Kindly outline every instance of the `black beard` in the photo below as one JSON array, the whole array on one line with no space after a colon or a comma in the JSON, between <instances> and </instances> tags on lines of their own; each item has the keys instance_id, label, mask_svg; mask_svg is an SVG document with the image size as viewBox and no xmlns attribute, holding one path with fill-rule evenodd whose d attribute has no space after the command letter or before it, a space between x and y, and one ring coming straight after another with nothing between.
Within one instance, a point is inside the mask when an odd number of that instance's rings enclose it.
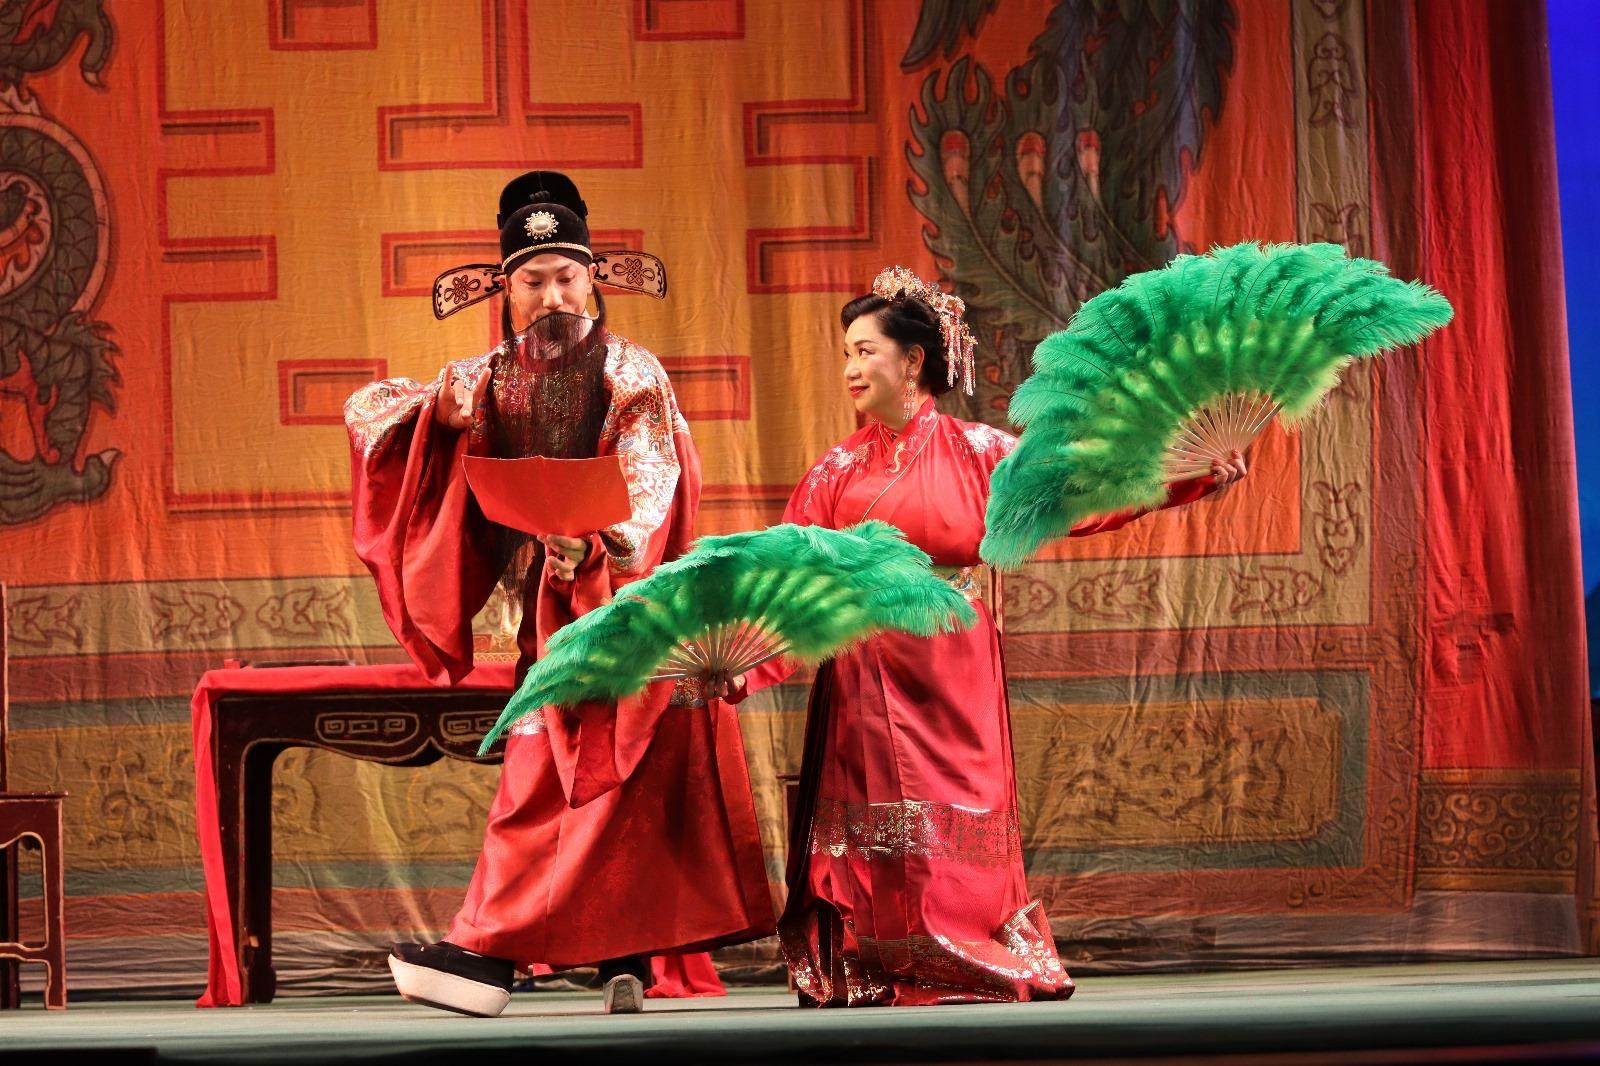
<instances>
[{"instance_id":1,"label":"black beard","mask_svg":"<svg viewBox=\"0 0 1600 1066\"><path fill-rule=\"evenodd\" d=\"M593 323L584 315L557 311L548 313L533 322L521 336L522 344L517 347L520 358L532 365L560 360L568 354L576 351L589 334Z\"/></svg>"},{"instance_id":2,"label":"black beard","mask_svg":"<svg viewBox=\"0 0 1600 1066\"><path fill-rule=\"evenodd\" d=\"M557 312L541 318L494 356L489 425L495 455L511 459L534 455L555 458L587 458L595 455L607 407L607 391L604 379L605 341L599 325L579 315Z\"/></svg>"}]
</instances>

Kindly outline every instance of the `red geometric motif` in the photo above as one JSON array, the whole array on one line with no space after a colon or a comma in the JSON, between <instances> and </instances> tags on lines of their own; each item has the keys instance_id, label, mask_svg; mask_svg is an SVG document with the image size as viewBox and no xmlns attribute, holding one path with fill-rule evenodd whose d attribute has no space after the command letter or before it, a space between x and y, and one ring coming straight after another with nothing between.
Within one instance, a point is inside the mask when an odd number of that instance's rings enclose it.
<instances>
[{"instance_id":1,"label":"red geometric motif","mask_svg":"<svg viewBox=\"0 0 1600 1066\"><path fill-rule=\"evenodd\" d=\"M330 51L372 50L377 47L377 0L269 0L269 47L274 50Z\"/></svg>"},{"instance_id":2,"label":"red geometric motif","mask_svg":"<svg viewBox=\"0 0 1600 1066\"><path fill-rule=\"evenodd\" d=\"M483 99L478 102L404 105L378 108L378 165L380 170L559 167L566 170L590 167L639 168L643 165L642 106L637 103L552 104L533 101L527 0L483 0Z\"/></svg>"},{"instance_id":3,"label":"red geometric motif","mask_svg":"<svg viewBox=\"0 0 1600 1066\"><path fill-rule=\"evenodd\" d=\"M680 407L686 418L693 420L749 420L751 412L750 385L751 357L743 355L693 356L661 357Z\"/></svg>"},{"instance_id":4,"label":"red geometric motif","mask_svg":"<svg viewBox=\"0 0 1600 1066\"><path fill-rule=\"evenodd\" d=\"M346 399L357 389L369 382L387 377L387 363L381 359L294 359L278 361L280 422L285 425L343 425L343 406Z\"/></svg>"},{"instance_id":5,"label":"red geometric motif","mask_svg":"<svg viewBox=\"0 0 1600 1066\"><path fill-rule=\"evenodd\" d=\"M676 41L742 39L745 35L744 0L635 0L634 38L638 40L661 41Z\"/></svg>"},{"instance_id":6,"label":"red geometric motif","mask_svg":"<svg viewBox=\"0 0 1600 1066\"><path fill-rule=\"evenodd\" d=\"M167 110L165 32L158 35L157 94L163 106L159 114L161 161L157 174L157 225L162 254L161 288L163 308L161 318L162 385L167 412L163 488L169 510L211 509L249 502L279 502L293 505L322 500L324 493L182 493L176 488L174 464L175 452L172 388L172 304L188 302L253 301L277 299L276 239L270 235L172 237L168 225L168 186L172 178L270 175L275 169L274 115L270 109Z\"/></svg>"},{"instance_id":7,"label":"red geometric motif","mask_svg":"<svg viewBox=\"0 0 1600 1066\"><path fill-rule=\"evenodd\" d=\"M876 203L873 158L879 150L880 117L868 109L869 89L882 80L869 68L864 4L859 0L849 4L847 40L838 43L850 53L849 91L843 99L807 99L753 102L744 104L745 160L747 166L843 164L851 168L852 216L849 224L749 229L747 233L747 290L752 293L857 292L862 277L870 277L881 265L881 246L870 204Z\"/></svg>"},{"instance_id":8,"label":"red geometric motif","mask_svg":"<svg viewBox=\"0 0 1600 1066\"><path fill-rule=\"evenodd\" d=\"M700 518L696 531L702 535L724 534L759 528L779 521L794 487L788 484L707 484L702 486Z\"/></svg>"}]
</instances>

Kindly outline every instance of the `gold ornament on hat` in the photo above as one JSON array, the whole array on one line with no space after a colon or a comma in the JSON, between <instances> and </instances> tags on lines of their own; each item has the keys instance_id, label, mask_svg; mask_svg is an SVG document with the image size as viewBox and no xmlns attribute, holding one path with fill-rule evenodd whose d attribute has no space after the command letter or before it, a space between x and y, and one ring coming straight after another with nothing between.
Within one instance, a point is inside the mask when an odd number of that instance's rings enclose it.
<instances>
[{"instance_id":1,"label":"gold ornament on hat","mask_svg":"<svg viewBox=\"0 0 1600 1066\"><path fill-rule=\"evenodd\" d=\"M887 299L915 298L928 305L939 319L947 353L947 383L953 387L959 379L966 394L971 396L975 390L975 338L964 320L965 304L960 298L930 285L909 269L899 266L884 269L875 279L872 286L872 292Z\"/></svg>"},{"instance_id":2,"label":"gold ornament on hat","mask_svg":"<svg viewBox=\"0 0 1600 1066\"><path fill-rule=\"evenodd\" d=\"M553 235L558 227L558 221L555 215L548 211L536 211L529 215L525 222L525 231L534 238L543 238Z\"/></svg>"}]
</instances>

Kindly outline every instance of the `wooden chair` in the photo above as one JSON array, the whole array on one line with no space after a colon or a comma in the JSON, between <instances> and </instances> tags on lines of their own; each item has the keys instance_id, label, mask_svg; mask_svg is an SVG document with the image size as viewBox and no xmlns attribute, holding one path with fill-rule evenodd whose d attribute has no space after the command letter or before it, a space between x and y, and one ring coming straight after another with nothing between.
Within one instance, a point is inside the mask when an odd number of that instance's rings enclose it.
<instances>
[{"instance_id":1,"label":"wooden chair","mask_svg":"<svg viewBox=\"0 0 1600 1066\"><path fill-rule=\"evenodd\" d=\"M0 957L0 981L0 1008L20 1007L19 962L41 962L47 967L44 1005L51 1010L66 1008L62 804L66 793L15 793L8 790L8 740L7 615L5 586L0 583L0 853L4 853L0 871ZM24 840L31 840L42 850L43 866L45 937L43 944L30 945L22 942L18 902L18 850Z\"/></svg>"}]
</instances>

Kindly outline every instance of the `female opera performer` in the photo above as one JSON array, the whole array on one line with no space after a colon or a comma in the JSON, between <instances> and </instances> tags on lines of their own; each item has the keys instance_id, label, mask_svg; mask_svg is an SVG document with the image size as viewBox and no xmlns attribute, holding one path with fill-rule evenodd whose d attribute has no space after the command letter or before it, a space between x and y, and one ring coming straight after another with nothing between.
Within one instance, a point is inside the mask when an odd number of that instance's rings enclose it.
<instances>
[{"instance_id":1,"label":"female opera performer","mask_svg":"<svg viewBox=\"0 0 1600 1066\"><path fill-rule=\"evenodd\" d=\"M1007 694L996 623L978 594L988 581L978 556L992 469L1016 442L1008 433L939 413L933 398L972 376L970 333L961 320L961 302L897 267L880 275L871 292L844 306L843 388L868 423L827 452L792 493L784 521L840 529L871 517L897 525L974 604L980 621L969 630L930 638L888 633L834 658L820 669L810 699L798 813L791 828L788 903L778 925L782 949L805 1006L915 1005L1066 998L1074 986L1060 963L1042 905L1029 899L1021 851ZM1208 476L1174 484L1164 507L1191 502L1246 473L1238 453ZM734 691L734 699L779 680L791 670L776 660L751 672ZM1072 530L1073 537L1108 532L1139 516L1131 511L1088 520Z\"/></svg>"}]
</instances>

